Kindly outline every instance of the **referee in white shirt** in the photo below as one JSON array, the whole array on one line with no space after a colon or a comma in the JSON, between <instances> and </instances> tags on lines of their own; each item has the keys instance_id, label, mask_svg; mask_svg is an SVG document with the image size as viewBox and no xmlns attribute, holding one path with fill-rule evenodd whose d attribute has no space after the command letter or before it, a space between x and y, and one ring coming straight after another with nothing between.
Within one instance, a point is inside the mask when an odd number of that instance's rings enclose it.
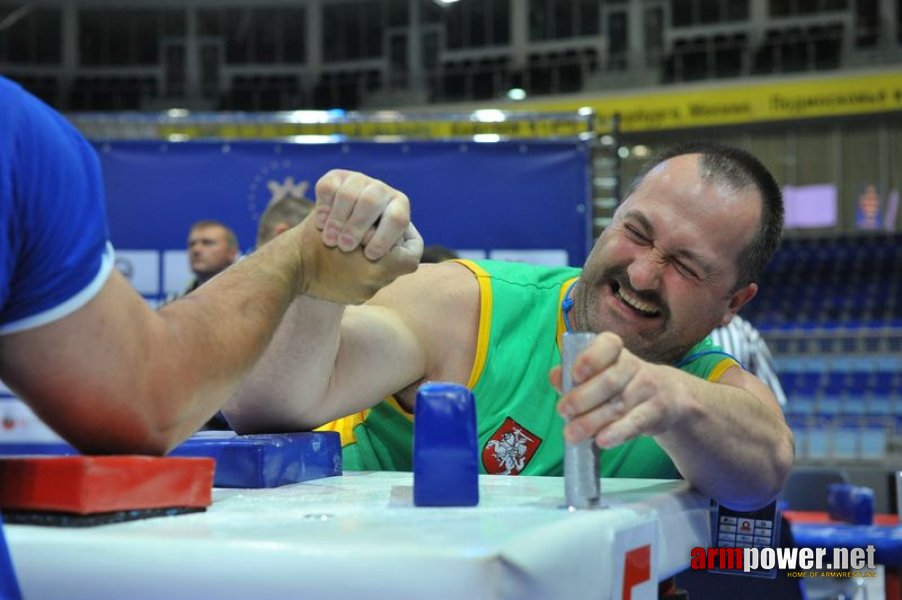
<instances>
[{"instance_id":1,"label":"referee in white shirt","mask_svg":"<svg viewBox=\"0 0 902 600\"><path fill-rule=\"evenodd\" d=\"M759 332L749 322L738 316L733 316L731 322L726 326L715 329L711 334L713 342L722 347L725 352L731 355L752 373L771 388L781 406L785 407L786 397L773 365L773 358L769 349Z\"/></svg>"}]
</instances>

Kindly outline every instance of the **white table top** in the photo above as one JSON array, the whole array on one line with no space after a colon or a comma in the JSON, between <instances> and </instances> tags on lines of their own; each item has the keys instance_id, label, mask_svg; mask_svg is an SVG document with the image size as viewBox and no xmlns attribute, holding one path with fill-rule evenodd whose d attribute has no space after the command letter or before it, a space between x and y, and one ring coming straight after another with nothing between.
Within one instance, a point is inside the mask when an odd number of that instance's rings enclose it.
<instances>
[{"instance_id":1,"label":"white table top","mask_svg":"<svg viewBox=\"0 0 902 600\"><path fill-rule=\"evenodd\" d=\"M659 580L688 567L692 547L710 545L709 500L680 481L605 479L602 483L602 510L570 512L564 508L562 478L480 476L480 504L471 508L414 508L411 473L354 473L271 489L214 489L214 503L206 512L81 529L6 525L6 537L25 599L167 598L393 598L609 598L622 572L624 535L651 530L653 571Z\"/></svg>"}]
</instances>

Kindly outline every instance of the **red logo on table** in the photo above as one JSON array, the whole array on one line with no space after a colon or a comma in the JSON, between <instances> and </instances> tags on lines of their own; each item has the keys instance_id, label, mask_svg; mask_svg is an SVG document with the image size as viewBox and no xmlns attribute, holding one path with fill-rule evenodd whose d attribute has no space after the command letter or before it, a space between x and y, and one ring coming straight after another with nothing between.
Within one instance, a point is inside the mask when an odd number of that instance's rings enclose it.
<instances>
[{"instance_id":1,"label":"red logo on table","mask_svg":"<svg viewBox=\"0 0 902 600\"><path fill-rule=\"evenodd\" d=\"M487 473L492 474L517 475L526 467L540 445L542 440L512 419L509 416L487 442L482 452L482 460Z\"/></svg>"}]
</instances>

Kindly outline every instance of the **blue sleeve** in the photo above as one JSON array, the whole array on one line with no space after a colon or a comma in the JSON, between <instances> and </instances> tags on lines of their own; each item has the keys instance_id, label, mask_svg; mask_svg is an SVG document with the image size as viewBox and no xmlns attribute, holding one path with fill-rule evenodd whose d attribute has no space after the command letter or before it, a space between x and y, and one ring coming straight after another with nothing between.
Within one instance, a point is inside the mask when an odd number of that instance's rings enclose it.
<instances>
[{"instance_id":1,"label":"blue sleeve","mask_svg":"<svg viewBox=\"0 0 902 600\"><path fill-rule=\"evenodd\" d=\"M63 317L84 305L101 289L112 267L112 248L109 244L104 207L103 184L97 157L87 141L59 114L8 80L0 78L0 176L0 326L0 333L9 333L38 326Z\"/></svg>"}]
</instances>

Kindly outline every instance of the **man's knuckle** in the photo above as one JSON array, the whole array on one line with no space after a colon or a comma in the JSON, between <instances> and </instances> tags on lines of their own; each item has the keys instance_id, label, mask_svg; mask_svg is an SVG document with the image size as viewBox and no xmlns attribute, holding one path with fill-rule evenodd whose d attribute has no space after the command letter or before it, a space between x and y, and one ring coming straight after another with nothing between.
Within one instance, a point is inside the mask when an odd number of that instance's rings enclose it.
<instances>
[{"instance_id":1,"label":"man's knuckle","mask_svg":"<svg viewBox=\"0 0 902 600\"><path fill-rule=\"evenodd\" d=\"M391 211L385 215L390 225L394 228L401 230L406 229L410 222L410 215L405 211L395 211Z\"/></svg>"},{"instance_id":2,"label":"man's knuckle","mask_svg":"<svg viewBox=\"0 0 902 600\"><path fill-rule=\"evenodd\" d=\"M342 179L342 172L337 169L331 169L317 181L315 188L318 192L321 190L325 190L333 192L340 186Z\"/></svg>"},{"instance_id":3,"label":"man's knuckle","mask_svg":"<svg viewBox=\"0 0 902 600\"><path fill-rule=\"evenodd\" d=\"M408 196L402 192L394 190L393 199L396 203L403 206L408 213L409 211L410 202Z\"/></svg>"},{"instance_id":4,"label":"man's knuckle","mask_svg":"<svg viewBox=\"0 0 902 600\"><path fill-rule=\"evenodd\" d=\"M377 187L371 186L367 186L361 193L357 201L368 207L374 207L382 205L383 195Z\"/></svg>"},{"instance_id":5,"label":"man's knuckle","mask_svg":"<svg viewBox=\"0 0 902 600\"><path fill-rule=\"evenodd\" d=\"M333 182L326 177L322 177L315 185L315 194L318 199L330 198L334 193L335 187Z\"/></svg>"}]
</instances>

